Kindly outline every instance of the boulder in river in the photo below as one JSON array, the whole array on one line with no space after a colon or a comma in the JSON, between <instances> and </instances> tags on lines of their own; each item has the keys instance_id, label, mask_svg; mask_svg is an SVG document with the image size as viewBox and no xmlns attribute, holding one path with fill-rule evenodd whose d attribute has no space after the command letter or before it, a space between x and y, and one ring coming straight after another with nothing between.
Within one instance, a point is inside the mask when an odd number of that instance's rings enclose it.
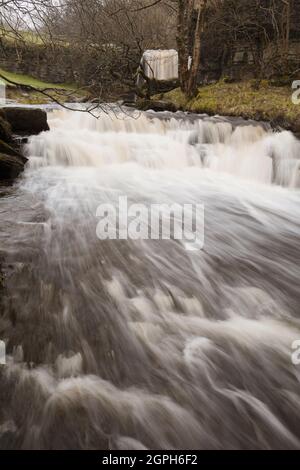
<instances>
[{"instance_id":1,"label":"boulder in river","mask_svg":"<svg viewBox=\"0 0 300 470\"><path fill-rule=\"evenodd\" d=\"M37 108L10 107L4 107L6 108L2 108L2 115L4 115L11 127L12 132L18 134L23 134L34 135L38 134L43 131L48 131L49 127L47 121L47 115L45 111L41 109Z\"/></svg>"},{"instance_id":2,"label":"boulder in river","mask_svg":"<svg viewBox=\"0 0 300 470\"><path fill-rule=\"evenodd\" d=\"M15 178L24 170L24 166L27 160L20 152L22 148L13 140L13 134L26 135L39 134L40 132L49 130L46 112L38 108L5 107L0 109L0 180L11 180Z\"/></svg>"},{"instance_id":3,"label":"boulder in river","mask_svg":"<svg viewBox=\"0 0 300 470\"><path fill-rule=\"evenodd\" d=\"M173 103L165 101L157 100L140 100L137 104L137 108L144 111L151 110L158 112L163 112L167 111L170 112L174 112L178 111L178 110L177 106Z\"/></svg>"}]
</instances>

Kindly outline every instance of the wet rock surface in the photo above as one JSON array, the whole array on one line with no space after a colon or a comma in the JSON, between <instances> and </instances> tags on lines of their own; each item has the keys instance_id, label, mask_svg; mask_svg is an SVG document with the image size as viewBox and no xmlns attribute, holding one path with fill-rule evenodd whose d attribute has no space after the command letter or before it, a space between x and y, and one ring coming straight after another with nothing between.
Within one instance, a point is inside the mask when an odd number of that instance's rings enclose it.
<instances>
[{"instance_id":1,"label":"wet rock surface","mask_svg":"<svg viewBox=\"0 0 300 470\"><path fill-rule=\"evenodd\" d=\"M178 109L176 105L170 102L158 100L154 101L155 100L142 100L137 103L137 108L144 111L151 110L158 112L163 112L167 111L170 112L174 112L178 111Z\"/></svg>"},{"instance_id":2,"label":"wet rock surface","mask_svg":"<svg viewBox=\"0 0 300 470\"><path fill-rule=\"evenodd\" d=\"M46 112L40 109L33 108L5 107L0 110L0 181L5 182L10 182L18 176L24 169L27 159L22 154L22 139L16 139L15 133L21 136L23 135L35 135L40 133L40 132L49 130Z\"/></svg>"},{"instance_id":3,"label":"wet rock surface","mask_svg":"<svg viewBox=\"0 0 300 470\"><path fill-rule=\"evenodd\" d=\"M10 142L12 138L12 133L10 124L6 121L4 112L0 109L0 140L7 141L5 142Z\"/></svg>"},{"instance_id":4,"label":"wet rock surface","mask_svg":"<svg viewBox=\"0 0 300 470\"><path fill-rule=\"evenodd\" d=\"M1 179L6 180L10 180L16 178L24 169L24 160L19 157L0 153L0 175Z\"/></svg>"},{"instance_id":5,"label":"wet rock surface","mask_svg":"<svg viewBox=\"0 0 300 470\"><path fill-rule=\"evenodd\" d=\"M12 132L18 134L25 134L34 135L38 134L43 131L48 131L49 127L47 121L47 114L45 111L38 108L12 107L3 108L2 112L6 120L10 124Z\"/></svg>"}]
</instances>

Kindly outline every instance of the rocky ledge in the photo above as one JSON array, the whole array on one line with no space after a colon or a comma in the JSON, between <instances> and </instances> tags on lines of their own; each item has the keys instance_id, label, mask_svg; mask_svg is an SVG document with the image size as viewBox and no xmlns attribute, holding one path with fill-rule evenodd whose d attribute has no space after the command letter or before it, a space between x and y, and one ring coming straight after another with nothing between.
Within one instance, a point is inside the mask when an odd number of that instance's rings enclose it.
<instances>
[{"instance_id":1,"label":"rocky ledge","mask_svg":"<svg viewBox=\"0 0 300 470\"><path fill-rule=\"evenodd\" d=\"M179 108L173 103L165 101L159 100L150 100L145 99L141 100L138 100L136 104L135 105L136 108L142 111L146 111L151 110L157 112L174 112L178 111Z\"/></svg>"},{"instance_id":2,"label":"rocky ledge","mask_svg":"<svg viewBox=\"0 0 300 470\"><path fill-rule=\"evenodd\" d=\"M22 155L22 151L20 147L13 138L14 135L26 135L26 136L39 134L40 132L49 130L46 112L40 109L15 107L4 107L0 109L0 181L10 181L17 177L22 172L27 161L27 158Z\"/></svg>"}]
</instances>

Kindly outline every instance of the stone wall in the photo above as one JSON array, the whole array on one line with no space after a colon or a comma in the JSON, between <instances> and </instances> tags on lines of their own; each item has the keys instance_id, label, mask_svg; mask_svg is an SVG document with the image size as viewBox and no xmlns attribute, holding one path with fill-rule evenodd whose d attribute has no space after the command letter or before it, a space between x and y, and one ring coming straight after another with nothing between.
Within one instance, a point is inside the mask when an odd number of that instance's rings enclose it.
<instances>
[{"instance_id":1,"label":"stone wall","mask_svg":"<svg viewBox=\"0 0 300 470\"><path fill-rule=\"evenodd\" d=\"M240 43L232 50L228 61L224 66L222 74L237 79L242 79L257 78L255 72L256 70L254 57L249 45ZM263 74L265 78L279 75L282 73L287 75L291 72L300 68L300 40L295 39L290 42L289 55L286 57L285 70L280 69L280 62L275 61L278 56L276 45L270 44L263 52L263 58L262 62L264 66Z\"/></svg>"},{"instance_id":2,"label":"stone wall","mask_svg":"<svg viewBox=\"0 0 300 470\"><path fill-rule=\"evenodd\" d=\"M91 47L87 50L83 47L77 47L28 44L20 43L15 44L11 42L0 40L0 67L11 72L28 75L46 82L55 83L76 83L81 86L91 85L97 95L101 92L103 96L116 96L120 87L123 89L125 83L134 83L133 78L137 70L139 57L134 51L130 51L130 58L124 51L117 48L112 48L108 50L99 51L99 49Z\"/></svg>"},{"instance_id":3,"label":"stone wall","mask_svg":"<svg viewBox=\"0 0 300 470\"><path fill-rule=\"evenodd\" d=\"M1 40L0 45L0 67L11 72L29 75L47 82L58 83L63 83L74 82L76 74L73 67L73 62L71 52L68 47L60 46L53 47L45 45L15 44L11 42Z\"/></svg>"}]
</instances>

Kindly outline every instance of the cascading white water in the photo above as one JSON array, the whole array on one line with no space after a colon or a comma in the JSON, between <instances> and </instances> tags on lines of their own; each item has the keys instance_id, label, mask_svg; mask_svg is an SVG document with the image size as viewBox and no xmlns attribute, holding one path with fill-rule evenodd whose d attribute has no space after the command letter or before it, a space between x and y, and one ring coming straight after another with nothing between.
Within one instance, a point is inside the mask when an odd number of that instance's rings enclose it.
<instances>
[{"instance_id":1,"label":"cascading white water","mask_svg":"<svg viewBox=\"0 0 300 470\"><path fill-rule=\"evenodd\" d=\"M0 256L6 280L1 302L0 332L7 341L8 364L1 372L0 448L159 449L241 449L300 448L300 433L298 423L300 415L299 385L300 369L291 363L292 343L300 338L299 303L300 196L299 185L299 142L288 132L274 134L259 126L240 126L225 120L166 114L147 113L130 116L117 112L95 118L81 113L55 111L49 115L50 131L31 138L26 150L30 160L23 178L1 198ZM126 195L130 203L158 204L188 203L205 205L205 243L202 251L188 251L179 240L98 240L96 210L100 203L116 204L120 195Z\"/></svg>"},{"instance_id":2,"label":"cascading white water","mask_svg":"<svg viewBox=\"0 0 300 470\"><path fill-rule=\"evenodd\" d=\"M154 79L160 81L165 81L178 79L178 52L173 49L169 50L148 50L144 52L141 61L141 67L145 75L150 79Z\"/></svg>"},{"instance_id":3,"label":"cascading white water","mask_svg":"<svg viewBox=\"0 0 300 470\"><path fill-rule=\"evenodd\" d=\"M258 125L238 126L234 129L230 122L197 119L192 121L173 117L161 119L150 113L109 113L97 119L88 114L70 113L63 111L55 111L50 119L51 133L43 133L38 137L33 138L28 148L28 154L31 158L31 165L45 165L102 166L130 162L135 162L140 165L152 168L185 168L191 166L196 166L258 182L269 183L275 182L284 186L295 187L300 185L299 165L300 161L300 143L289 131L276 134L268 132Z\"/></svg>"}]
</instances>

